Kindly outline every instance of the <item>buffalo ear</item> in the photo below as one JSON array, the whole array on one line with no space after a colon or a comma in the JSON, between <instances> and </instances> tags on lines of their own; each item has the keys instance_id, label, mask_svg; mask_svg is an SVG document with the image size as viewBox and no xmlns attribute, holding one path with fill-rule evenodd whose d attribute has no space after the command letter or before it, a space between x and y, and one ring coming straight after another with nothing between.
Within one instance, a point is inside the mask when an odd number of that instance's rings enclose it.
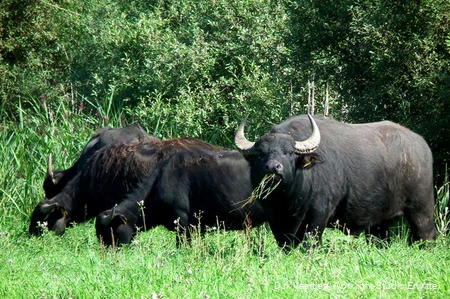
<instances>
[{"instance_id":1,"label":"buffalo ear","mask_svg":"<svg viewBox=\"0 0 450 299\"><path fill-rule=\"evenodd\" d=\"M305 169L313 167L315 164L319 164L323 162L320 158L316 153L312 153L310 154L302 155L298 158L297 163L297 168L301 169Z\"/></svg>"},{"instance_id":2,"label":"buffalo ear","mask_svg":"<svg viewBox=\"0 0 450 299\"><path fill-rule=\"evenodd\" d=\"M60 207L59 203L55 202L51 203L43 203L40 207L41 214L42 213L47 215L51 213L55 210L55 209Z\"/></svg>"}]
</instances>

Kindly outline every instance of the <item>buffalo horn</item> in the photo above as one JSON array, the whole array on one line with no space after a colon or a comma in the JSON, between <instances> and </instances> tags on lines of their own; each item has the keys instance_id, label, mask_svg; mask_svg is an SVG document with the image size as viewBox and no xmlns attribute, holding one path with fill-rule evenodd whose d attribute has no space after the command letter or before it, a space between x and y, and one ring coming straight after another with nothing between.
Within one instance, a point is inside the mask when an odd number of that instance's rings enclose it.
<instances>
[{"instance_id":1,"label":"buffalo horn","mask_svg":"<svg viewBox=\"0 0 450 299\"><path fill-rule=\"evenodd\" d=\"M308 114L312 127L312 134L307 140L303 141L296 141L295 146L296 152L302 154L311 153L315 151L318 147L320 143L321 136L320 135L320 131L317 125L312 116ZM249 150L254 146L255 142L250 142L252 141L247 140L244 134L244 129L247 119L247 115L241 123L236 133L235 138L235 143L238 148L242 150Z\"/></svg>"},{"instance_id":2,"label":"buffalo horn","mask_svg":"<svg viewBox=\"0 0 450 299\"><path fill-rule=\"evenodd\" d=\"M320 143L321 135L320 136L320 131L316 123L310 114L308 114L312 127L312 133L311 135L307 140L303 141L296 141L295 144L295 148L297 153L304 154L311 153L315 151L318 147Z\"/></svg>"},{"instance_id":3,"label":"buffalo horn","mask_svg":"<svg viewBox=\"0 0 450 299\"><path fill-rule=\"evenodd\" d=\"M244 134L244 127L245 127L248 116L248 114L241 123L242 124L240 124L235 136L235 143L238 148L242 150L248 150L252 148L254 146L255 142L248 141Z\"/></svg>"},{"instance_id":4,"label":"buffalo horn","mask_svg":"<svg viewBox=\"0 0 450 299\"><path fill-rule=\"evenodd\" d=\"M46 203L41 205L40 210L43 214L50 214L55 208L59 207L59 204L56 202L50 204Z\"/></svg>"},{"instance_id":5,"label":"buffalo horn","mask_svg":"<svg viewBox=\"0 0 450 299\"><path fill-rule=\"evenodd\" d=\"M103 216L101 219L100 223L105 226L109 225L114 218L115 216L115 205L111 211L110 209L110 213Z\"/></svg>"},{"instance_id":6,"label":"buffalo horn","mask_svg":"<svg viewBox=\"0 0 450 299\"><path fill-rule=\"evenodd\" d=\"M52 182L56 185L56 181L54 176L52 162L52 154L49 154L47 169L47 177L51 178Z\"/></svg>"}]
</instances>

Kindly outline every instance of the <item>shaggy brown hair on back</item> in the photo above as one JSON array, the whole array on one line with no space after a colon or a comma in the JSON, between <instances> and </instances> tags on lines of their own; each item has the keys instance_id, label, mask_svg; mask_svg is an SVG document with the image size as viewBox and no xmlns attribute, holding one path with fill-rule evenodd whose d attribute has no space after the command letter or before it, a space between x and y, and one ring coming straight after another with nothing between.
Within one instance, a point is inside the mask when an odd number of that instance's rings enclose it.
<instances>
[{"instance_id":1,"label":"shaggy brown hair on back","mask_svg":"<svg viewBox=\"0 0 450 299\"><path fill-rule=\"evenodd\" d=\"M91 162L92 164L90 173L91 177L101 177L106 181L113 181L119 177L123 178L131 176L141 181L144 176L148 174L155 165L169 156L177 152L199 149L217 151L222 150L222 148L206 143L199 139L186 137L184 138L177 138L166 140L148 140L141 142L134 142L129 144L121 143L115 144L99 151L93 156Z\"/></svg>"}]
</instances>

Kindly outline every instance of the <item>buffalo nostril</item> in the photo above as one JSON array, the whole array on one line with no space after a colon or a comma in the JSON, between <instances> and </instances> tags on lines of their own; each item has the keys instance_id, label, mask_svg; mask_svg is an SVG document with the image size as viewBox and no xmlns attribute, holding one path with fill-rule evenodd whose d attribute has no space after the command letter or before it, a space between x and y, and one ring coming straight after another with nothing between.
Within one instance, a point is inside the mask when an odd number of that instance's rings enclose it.
<instances>
[{"instance_id":1,"label":"buffalo nostril","mask_svg":"<svg viewBox=\"0 0 450 299\"><path fill-rule=\"evenodd\" d=\"M283 166L282 164L275 160L272 160L268 162L268 168L270 172L278 174L281 174L283 170Z\"/></svg>"}]
</instances>

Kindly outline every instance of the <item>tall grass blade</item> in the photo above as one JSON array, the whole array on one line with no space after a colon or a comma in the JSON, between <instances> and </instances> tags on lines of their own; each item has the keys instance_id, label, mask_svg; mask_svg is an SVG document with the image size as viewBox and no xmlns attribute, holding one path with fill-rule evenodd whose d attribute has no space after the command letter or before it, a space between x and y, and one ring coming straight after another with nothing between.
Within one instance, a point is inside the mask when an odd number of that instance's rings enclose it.
<instances>
[{"instance_id":1,"label":"tall grass blade","mask_svg":"<svg viewBox=\"0 0 450 299\"><path fill-rule=\"evenodd\" d=\"M450 190L450 184L449 180L448 171L446 172L443 185L437 189L437 197L435 207L435 221L437 232L441 235L446 236L450 228L450 212L449 208Z\"/></svg>"}]
</instances>

